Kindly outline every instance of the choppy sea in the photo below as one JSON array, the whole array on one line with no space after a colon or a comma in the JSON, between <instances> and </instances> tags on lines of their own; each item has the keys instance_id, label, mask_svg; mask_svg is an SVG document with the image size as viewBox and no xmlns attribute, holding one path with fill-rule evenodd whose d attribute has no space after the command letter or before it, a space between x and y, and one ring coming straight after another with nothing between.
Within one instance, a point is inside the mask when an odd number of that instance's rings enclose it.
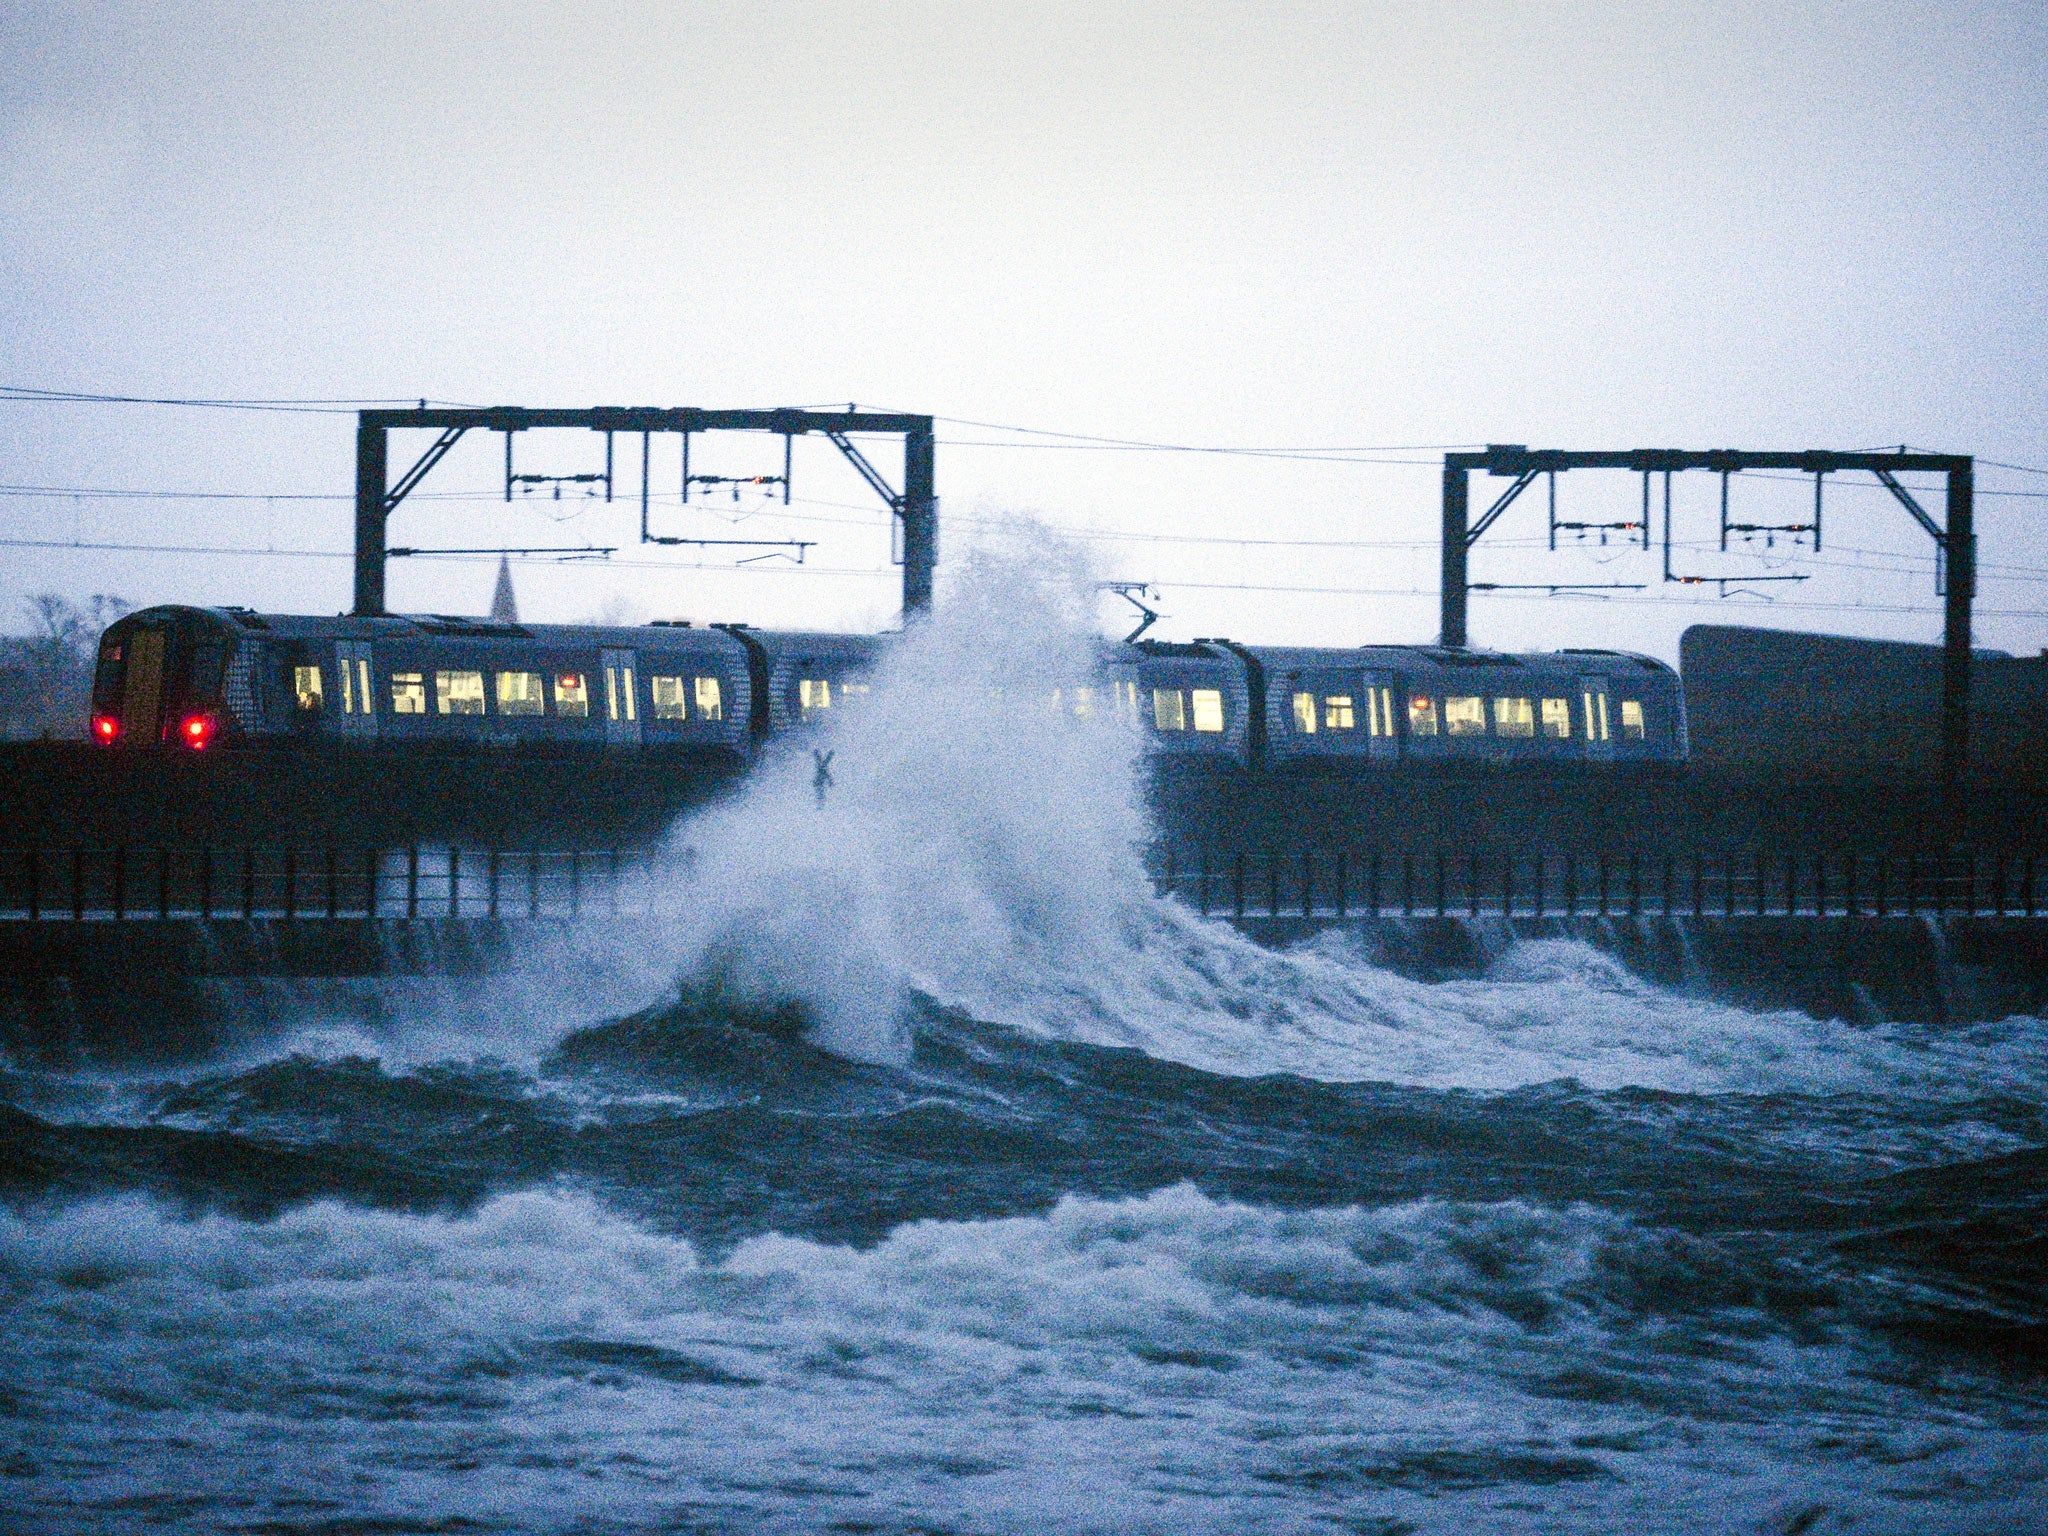
<instances>
[{"instance_id":1,"label":"choppy sea","mask_svg":"<svg viewBox=\"0 0 2048 1536\"><path fill-rule=\"evenodd\" d=\"M1945 1029L1751 1013L1656 988L1579 945L1511 947L1482 979L1406 981L1339 937L1276 954L1149 894L1132 849L1146 834L1128 745L1111 730L1021 727L1010 699L1070 631L1056 601L1022 611L1001 568L905 656L867 714L836 733L833 796L819 808L802 757L768 767L739 799L677 829L672 920L625 940L601 926L536 941L520 969L478 982L341 982L220 998L222 1046L141 1063L14 1061L0 1078L0 1527L27 1532L1352 1532L1990 1532L2048 1530L2048 1048L2039 1019Z\"/></svg>"}]
</instances>

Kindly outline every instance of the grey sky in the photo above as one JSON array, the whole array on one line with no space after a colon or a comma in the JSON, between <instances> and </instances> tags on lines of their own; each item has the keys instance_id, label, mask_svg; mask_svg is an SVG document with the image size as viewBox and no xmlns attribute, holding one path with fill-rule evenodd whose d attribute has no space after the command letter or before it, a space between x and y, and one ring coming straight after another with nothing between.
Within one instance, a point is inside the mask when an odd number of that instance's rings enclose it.
<instances>
[{"instance_id":1,"label":"grey sky","mask_svg":"<svg viewBox=\"0 0 2048 1536\"><path fill-rule=\"evenodd\" d=\"M237 397L413 397L515 404L871 404L981 421L1195 444L1861 447L1900 442L2048 466L2041 346L2048 303L2048 13L2033 5L1522 5L13 5L0 6L0 383L129 393ZM1430 589L1435 577L1435 455L1367 465L983 446L999 433L948 426L938 468L950 545L979 517L1026 507L1061 525L1154 534L1386 541L1385 549L1101 544L1103 574L1161 582L1172 633L1331 643L1428 637L1435 598L1216 590L1220 584ZM347 417L0 404L0 482L20 485L346 494L353 463ZM894 585L887 568L884 519L826 447L798 453L796 521L757 511L740 536L818 539L803 574L522 565L521 600L535 617L585 617L617 598L638 614L872 625L894 612ZM331 612L347 603L345 561L67 552L0 547L0 601L42 588ZM1831 501L1828 557L1768 622L1930 639L1940 627L1923 538L1881 494L1844 487ZM113 501L0 496L0 537L346 549L347 503ZM1617 642L1669 654L1686 622L1755 619L1755 608L1479 599L1473 637L1501 646ZM2032 650L2048 640L2048 498L1986 495L1981 540L1987 579L1981 641ZM632 537L628 510L507 509L486 499L409 505L393 528L398 543L615 543ZM1543 509L1533 497L1474 558L1478 580L1656 580L1654 561L1531 551ZM394 566L394 607L477 610L489 601L492 563ZM428 488L490 493L500 467L495 440L463 444ZM522 438L522 469L593 469L593 440ZM780 461L766 440L700 443L700 467L731 472ZM1627 479L1563 481L1571 515L1631 506ZM1752 512L1796 512L1802 487L1738 483ZM1680 538L1709 531L1715 486L1695 477ZM2048 492L2048 477L1985 468L1985 491ZM668 531L720 533L726 518L666 507Z\"/></svg>"}]
</instances>

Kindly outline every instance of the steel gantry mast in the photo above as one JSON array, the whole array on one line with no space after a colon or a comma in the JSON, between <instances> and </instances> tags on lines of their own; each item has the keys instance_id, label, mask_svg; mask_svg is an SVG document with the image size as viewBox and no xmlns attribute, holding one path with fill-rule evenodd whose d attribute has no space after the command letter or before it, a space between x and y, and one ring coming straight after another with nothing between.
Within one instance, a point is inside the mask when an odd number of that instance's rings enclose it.
<instances>
[{"instance_id":1,"label":"steel gantry mast","mask_svg":"<svg viewBox=\"0 0 2048 1536\"><path fill-rule=\"evenodd\" d=\"M1867 471L1884 484L1935 543L1937 591L1944 599L1944 624L1940 770L1953 804L1966 783L1969 763L1972 608L1976 573L1972 457L1905 451L1786 451L1642 449L1612 451L1534 450L1522 445L1489 445L1482 451L1449 452L1444 457L1442 504L1441 643L1448 648L1467 646L1468 552L1537 476L1577 469L1621 469L1645 476L1643 520L1638 531L1648 547L1649 475L1704 469L1723 475L1722 545L1730 532L1752 527L1728 522L1726 477L1745 470L1782 470L1813 474L1817 483L1814 524L1782 527L1782 532L1812 531L1818 544L1820 483L1828 473ZM1946 477L1945 520L1938 523L1896 477L1902 473L1939 473ZM1510 479L1511 483L1475 524L1470 520L1468 477L1473 470ZM1697 580L1673 575L1669 568L1669 501L1666 497L1666 580Z\"/></svg>"},{"instance_id":2,"label":"steel gantry mast","mask_svg":"<svg viewBox=\"0 0 2048 1536\"><path fill-rule=\"evenodd\" d=\"M931 416L869 411L743 410L643 407L534 409L514 407L361 410L357 435L353 613L374 616L385 612L387 558L397 553L387 546L387 523L393 511L469 430L502 432L507 438L507 497L515 479L571 479L603 484L610 499L613 434L642 434L642 541L652 543L758 543L763 541L677 539L652 535L647 530L647 443L655 433L680 433L687 451L690 434L714 431L763 431L785 437L785 474L777 480L787 497L788 440L815 432L832 441L885 501L900 531L903 607L906 618L929 612L938 555L934 425ZM513 477L509 447L514 433L543 428L578 428L606 434L606 474L577 477ZM901 436L905 448L902 489L894 489L851 439L861 435ZM438 437L395 485L389 482L389 433L409 429L436 430Z\"/></svg>"}]
</instances>

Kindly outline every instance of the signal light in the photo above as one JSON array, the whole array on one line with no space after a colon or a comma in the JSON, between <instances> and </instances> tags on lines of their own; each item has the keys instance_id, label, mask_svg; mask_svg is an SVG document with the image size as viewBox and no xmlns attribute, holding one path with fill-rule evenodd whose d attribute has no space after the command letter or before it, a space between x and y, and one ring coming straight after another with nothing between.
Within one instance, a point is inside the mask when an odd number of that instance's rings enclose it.
<instances>
[{"instance_id":1,"label":"signal light","mask_svg":"<svg viewBox=\"0 0 2048 1536\"><path fill-rule=\"evenodd\" d=\"M120 728L118 719L110 715L95 715L92 721L92 733L95 740L104 745L111 745L118 737Z\"/></svg>"},{"instance_id":2,"label":"signal light","mask_svg":"<svg viewBox=\"0 0 2048 1536\"><path fill-rule=\"evenodd\" d=\"M182 722L181 735L184 744L195 751L207 747L213 733L214 723L210 716L203 715L193 715Z\"/></svg>"}]
</instances>

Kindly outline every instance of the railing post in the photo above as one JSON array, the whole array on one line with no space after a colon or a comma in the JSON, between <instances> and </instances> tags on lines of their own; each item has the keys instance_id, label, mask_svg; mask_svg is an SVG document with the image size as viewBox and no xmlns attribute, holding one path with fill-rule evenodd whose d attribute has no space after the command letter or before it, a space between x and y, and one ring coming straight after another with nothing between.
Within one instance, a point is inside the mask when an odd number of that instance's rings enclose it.
<instances>
[{"instance_id":1,"label":"railing post","mask_svg":"<svg viewBox=\"0 0 2048 1536\"><path fill-rule=\"evenodd\" d=\"M1516 856L1512 848L1502 858L1502 916L1504 921L1511 921L1514 915L1515 899L1515 872Z\"/></svg>"},{"instance_id":2,"label":"railing post","mask_svg":"<svg viewBox=\"0 0 2048 1536\"><path fill-rule=\"evenodd\" d=\"M1209 848L1206 844L1201 848L1198 864L1198 878L1199 886L1198 907L1201 916L1208 917L1210 910L1212 883L1212 874Z\"/></svg>"},{"instance_id":3,"label":"railing post","mask_svg":"<svg viewBox=\"0 0 2048 1536\"><path fill-rule=\"evenodd\" d=\"M1705 887L1705 854L1696 847L1692 856L1691 882L1692 890L1692 916L1696 919L1704 915Z\"/></svg>"},{"instance_id":4,"label":"railing post","mask_svg":"<svg viewBox=\"0 0 2048 1536\"><path fill-rule=\"evenodd\" d=\"M1828 896L1828 885L1827 874L1828 854L1823 850L1814 855L1814 880L1816 917L1823 917L1827 916Z\"/></svg>"},{"instance_id":5,"label":"railing post","mask_svg":"<svg viewBox=\"0 0 2048 1536\"><path fill-rule=\"evenodd\" d=\"M1597 856L1597 887L1598 915L1603 918L1609 916L1609 858L1604 848Z\"/></svg>"},{"instance_id":6,"label":"railing post","mask_svg":"<svg viewBox=\"0 0 2048 1536\"><path fill-rule=\"evenodd\" d=\"M72 887L72 916L74 921L83 921L85 901L84 894L84 851L82 847L74 847L71 863Z\"/></svg>"},{"instance_id":7,"label":"railing post","mask_svg":"<svg viewBox=\"0 0 2048 1536\"><path fill-rule=\"evenodd\" d=\"M1535 858L1534 881L1534 916L1540 920L1546 916L1547 856L1543 851L1539 850Z\"/></svg>"},{"instance_id":8,"label":"railing post","mask_svg":"<svg viewBox=\"0 0 2048 1536\"><path fill-rule=\"evenodd\" d=\"M487 864L487 910L489 918L494 920L499 917L500 905L500 853L495 845L488 851Z\"/></svg>"},{"instance_id":9,"label":"railing post","mask_svg":"<svg viewBox=\"0 0 2048 1536\"><path fill-rule=\"evenodd\" d=\"M581 898L580 849L572 848L569 853L570 861L570 914L572 918L580 917Z\"/></svg>"},{"instance_id":10,"label":"railing post","mask_svg":"<svg viewBox=\"0 0 2048 1536\"><path fill-rule=\"evenodd\" d=\"M295 846L288 843L283 851L284 914L287 920L295 920L297 916L297 872Z\"/></svg>"},{"instance_id":11,"label":"railing post","mask_svg":"<svg viewBox=\"0 0 2048 1536\"><path fill-rule=\"evenodd\" d=\"M1348 847L1339 849L1337 868L1336 897L1337 912L1340 919L1348 918Z\"/></svg>"},{"instance_id":12,"label":"railing post","mask_svg":"<svg viewBox=\"0 0 2048 1536\"><path fill-rule=\"evenodd\" d=\"M416 842L407 845L407 869L406 916L409 921L418 918L419 872L419 850Z\"/></svg>"},{"instance_id":13,"label":"railing post","mask_svg":"<svg viewBox=\"0 0 2048 1536\"><path fill-rule=\"evenodd\" d=\"M451 919L460 918L460 847L451 846L449 851L448 870L449 889L448 894L448 914Z\"/></svg>"},{"instance_id":14,"label":"railing post","mask_svg":"<svg viewBox=\"0 0 2048 1536\"><path fill-rule=\"evenodd\" d=\"M1641 915L1640 853L1632 849L1628 855L1628 878L1629 882L1628 915L1633 918Z\"/></svg>"},{"instance_id":15,"label":"railing post","mask_svg":"<svg viewBox=\"0 0 2048 1536\"><path fill-rule=\"evenodd\" d=\"M1565 916L1574 918L1578 915L1579 901L1579 890L1576 853L1568 853L1565 857L1567 891L1566 895Z\"/></svg>"},{"instance_id":16,"label":"railing post","mask_svg":"<svg viewBox=\"0 0 2048 1536\"><path fill-rule=\"evenodd\" d=\"M1877 857L1876 915L1881 918L1889 916L1890 900L1889 886L1891 857L1888 850L1884 850Z\"/></svg>"},{"instance_id":17,"label":"railing post","mask_svg":"<svg viewBox=\"0 0 2048 1536\"><path fill-rule=\"evenodd\" d=\"M242 895L242 916L245 921L253 919L256 901L256 876L253 844L244 844Z\"/></svg>"},{"instance_id":18,"label":"railing post","mask_svg":"<svg viewBox=\"0 0 2048 1536\"><path fill-rule=\"evenodd\" d=\"M324 850L324 875L326 916L330 921L339 917L339 882L338 849L331 841Z\"/></svg>"},{"instance_id":19,"label":"railing post","mask_svg":"<svg viewBox=\"0 0 2048 1536\"><path fill-rule=\"evenodd\" d=\"M127 850L125 845L117 845L113 854L112 885L112 896L113 910L116 920L126 920L126 876Z\"/></svg>"},{"instance_id":20,"label":"railing post","mask_svg":"<svg viewBox=\"0 0 2048 1536\"><path fill-rule=\"evenodd\" d=\"M1276 851L1269 849L1266 856L1267 876L1268 916L1278 916L1280 909L1280 868L1281 862Z\"/></svg>"},{"instance_id":21,"label":"railing post","mask_svg":"<svg viewBox=\"0 0 2048 1536\"><path fill-rule=\"evenodd\" d=\"M1468 918L1477 919L1479 908L1479 877L1480 863L1479 856L1476 851L1468 855L1467 882L1467 904Z\"/></svg>"},{"instance_id":22,"label":"railing post","mask_svg":"<svg viewBox=\"0 0 2048 1536\"><path fill-rule=\"evenodd\" d=\"M1241 920L1245 915L1245 892L1246 861L1244 853L1240 850L1233 855L1233 915Z\"/></svg>"},{"instance_id":23,"label":"railing post","mask_svg":"<svg viewBox=\"0 0 2048 1536\"><path fill-rule=\"evenodd\" d=\"M1302 895L1302 916L1306 919L1312 919L1314 914L1313 902L1314 896L1314 860L1312 851L1304 849L1301 855L1302 873L1301 891Z\"/></svg>"},{"instance_id":24,"label":"railing post","mask_svg":"<svg viewBox=\"0 0 2048 1536\"><path fill-rule=\"evenodd\" d=\"M1673 857L1668 847L1663 855L1660 908L1660 914L1667 917L1671 915L1673 902Z\"/></svg>"},{"instance_id":25,"label":"railing post","mask_svg":"<svg viewBox=\"0 0 2048 1536\"><path fill-rule=\"evenodd\" d=\"M1381 874L1381 854L1376 848L1368 854L1368 905L1370 909L1370 915L1376 919L1381 915L1382 905Z\"/></svg>"},{"instance_id":26,"label":"railing post","mask_svg":"<svg viewBox=\"0 0 2048 1536\"><path fill-rule=\"evenodd\" d=\"M170 849L166 846L159 847L157 865L157 892L158 896L157 913L159 921L167 921L170 913Z\"/></svg>"},{"instance_id":27,"label":"railing post","mask_svg":"<svg viewBox=\"0 0 2048 1536\"><path fill-rule=\"evenodd\" d=\"M1994 868L1994 886L1992 907L1995 915L2004 916L2008 906L2009 882L2009 856L2001 850L1997 856Z\"/></svg>"},{"instance_id":28,"label":"railing post","mask_svg":"<svg viewBox=\"0 0 2048 1536\"><path fill-rule=\"evenodd\" d=\"M213 915L213 857L210 842L201 848L200 891L200 914L202 922L211 922Z\"/></svg>"},{"instance_id":29,"label":"railing post","mask_svg":"<svg viewBox=\"0 0 2048 1536\"><path fill-rule=\"evenodd\" d=\"M26 851L28 899L28 915L33 922L41 919L41 874L39 849L32 847Z\"/></svg>"},{"instance_id":30,"label":"railing post","mask_svg":"<svg viewBox=\"0 0 2048 1536\"><path fill-rule=\"evenodd\" d=\"M2025 856L2022 873L2023 900L2025 915L2031 919L2036 915L2035 858L2030 852Z\"/></svg>"},{"instance_id":31,"label":"railing post","mask_svg":"<svg viewBox=\"0 0 2048 1536\"><path fill-rule=\"evenodd\" d=\"M620 911L620 853L615 847L609 853L609 878L610 882L609 913L615 917Z\"/></svg>"}]
</instances>

